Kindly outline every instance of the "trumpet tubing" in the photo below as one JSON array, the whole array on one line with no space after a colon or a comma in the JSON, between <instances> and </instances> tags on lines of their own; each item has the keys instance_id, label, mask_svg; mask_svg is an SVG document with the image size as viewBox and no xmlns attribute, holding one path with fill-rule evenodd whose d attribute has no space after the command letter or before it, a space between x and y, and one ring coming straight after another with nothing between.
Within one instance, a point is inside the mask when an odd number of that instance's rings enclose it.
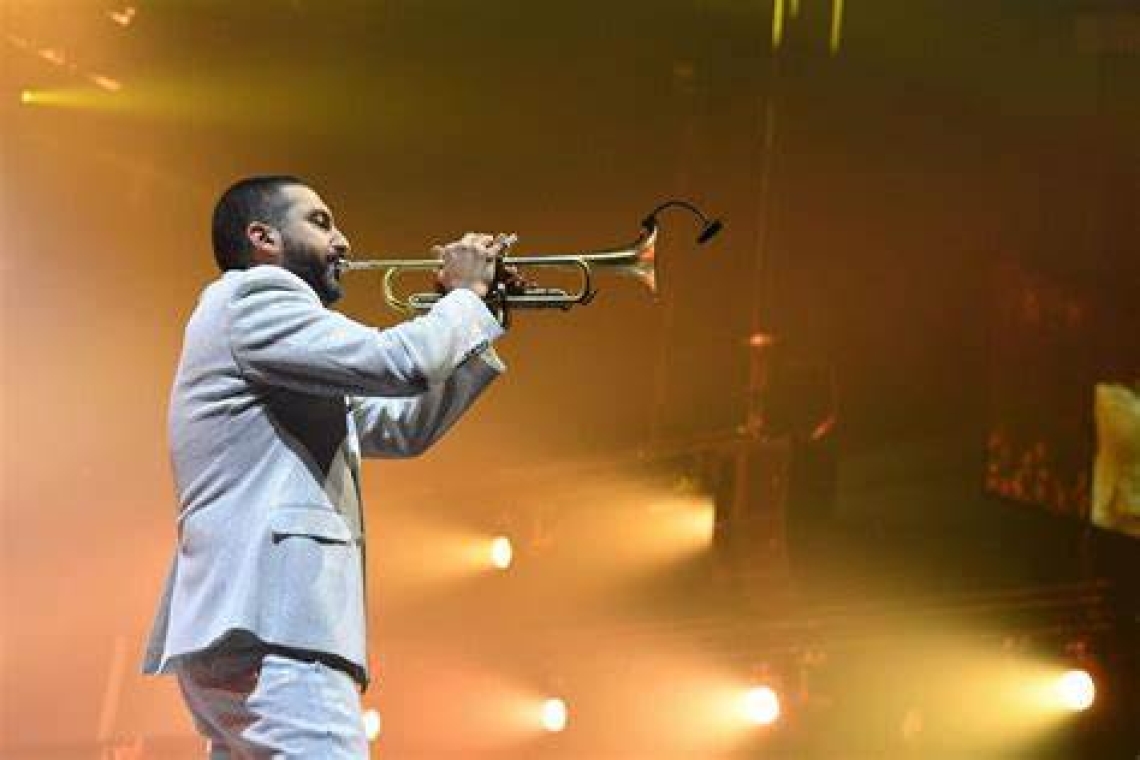
<instances>
[{"instance_id":1,"label":"trumpet tubing","mask_svg":"<svg viewBox=\"0 0 1140 760\"><path fill-rule=\"evenodd\" d=\"M609 272L634 278L653 294L657 294L657 276L655 262L655 246L657 231L655 226L644 228L643 234L629 246L613 249L571 254L535 255L500 258L489 298L503 309L565 309L589 303L596 292L592 286L592 278L595 271ZM372 260L345 260L338 265L342 272L365 271L380 271L384 273L383 286L385 301L391 308L405 312L417 312L426 310L443 296L438 293L416 293L403 298L396 293L396 281L404 272L420 270L437 270L441 265L439 259L376 259ZM539 269L544 268L576 269L581 279L577 292L538 286L511 278L512 273L524 269ZM511 234L499 242L504 250L517 239Z\"/></svg>"}]
</instances>

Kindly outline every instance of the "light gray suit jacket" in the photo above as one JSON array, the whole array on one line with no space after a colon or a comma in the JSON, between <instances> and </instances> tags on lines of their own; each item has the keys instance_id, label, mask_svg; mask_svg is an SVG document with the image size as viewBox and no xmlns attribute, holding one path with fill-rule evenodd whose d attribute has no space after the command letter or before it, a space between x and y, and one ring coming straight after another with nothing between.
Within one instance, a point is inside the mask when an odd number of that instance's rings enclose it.
<instances>
[{"instance_id":1,"label":"light gray suit jacket","mask_svg":"<svg viewBox=\"0 0 1140 760\"><path fill-rule=\"evenodd\" d=\"M504 332L477 296L466 289L449 293L426 315L385 330L367 327L324 307L307 283L279 266L227 272L205 289L187 326L169 409L169 438L179 506L177 548L147 646L142 672L166 673L175 659L238 637L331 654L346 661L367 682L364 537L358 477L361 456L404 457L419 454L447 430L503 368L489 344Z\"/></svg>"}]
</instances>

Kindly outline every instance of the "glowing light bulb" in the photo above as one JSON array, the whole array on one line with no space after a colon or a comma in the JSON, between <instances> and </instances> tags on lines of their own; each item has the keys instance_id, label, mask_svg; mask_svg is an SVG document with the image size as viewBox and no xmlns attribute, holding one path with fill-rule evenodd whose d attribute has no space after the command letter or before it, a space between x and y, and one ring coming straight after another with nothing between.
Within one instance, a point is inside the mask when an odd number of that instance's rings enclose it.
<instances>
[{"instance_id":1,"label":"glowing light bulb","mask_svg":"<svg viewBox=\"0 0 1140 760\"><path fill-rule=\"evenodd\" d=\"M501 570L506 570L512 564L513 558L513 549L509 538L502 536L498 536L492 541L491 548L491 561L493 566Z\"/></svg>"},{"instance_id":2,"label":"glowing light bulb","mask_svg":"<svg viewBox=\"0 0 1140 760\"><path fill-rule=\"evenodd\" d=\"M1089 673L1083 670L1069 670L1057 679L1055 686L1055 691L1058 701L1065 709L1075 712L1086 710L1091 706L1095 698L1095 684Z\"/></svg>"},{"instance_id":3,"label":"glowing light bulb","mask_svg":"<svg viewBox=\"0 0 1140 760\"><path fill-rule=\"evenodd\" d=\"M566 705L562 699L556 698L552 698L545 701L542 708L542 724L545 730L553 733L563 731L567 725L568 719L568 713Z\"/></svg>"},{"instance_id":4,"label":"glowing light bulb","mask_svg":"<svg viewBox=\"0 0 1140 760\"><path fill-rule=\"evenodd\" d=\"M381 719L378 711L374 709L368 709L363 714L363 719L366 736L369 741L374 741L379 737L381 730Z\"/></svg>"},{"instance_id":5,"label":"glowing light bulb","mask_svg":"<svg viewBox=\"0 0 1140 760\"><path fill-rule=\"evenodd\" d=\"M780 714L780 708L778 696L774 690L766 686L759 686L748 689L743 698L743 710L746 717L751 723L758 725L769 725L775 722Z\"/></svg>"}]
</instances>

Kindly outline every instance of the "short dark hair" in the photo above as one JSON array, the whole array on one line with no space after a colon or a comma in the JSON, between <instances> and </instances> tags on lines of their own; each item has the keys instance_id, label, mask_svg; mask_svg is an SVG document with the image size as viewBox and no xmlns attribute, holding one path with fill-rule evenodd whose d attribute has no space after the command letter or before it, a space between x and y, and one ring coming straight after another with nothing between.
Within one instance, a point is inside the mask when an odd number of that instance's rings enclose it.
<instances>
[{"instance_id":1,"label":"short dark hair","mask_svg":"<svg viewBox=\"0 0 1140 760\"><path fill-rule=\"evenodd\" d=\"M222 194L215 207L212 219L212 242L215 259L221 271L249 268L252 261L253 247L247 236L246 231L249 224L258 221L274 225L280 224L285 209L280 197L283 187L308 184L291 175L270 175L244 178L235 183Z\"/></svg>"}]
</instances>

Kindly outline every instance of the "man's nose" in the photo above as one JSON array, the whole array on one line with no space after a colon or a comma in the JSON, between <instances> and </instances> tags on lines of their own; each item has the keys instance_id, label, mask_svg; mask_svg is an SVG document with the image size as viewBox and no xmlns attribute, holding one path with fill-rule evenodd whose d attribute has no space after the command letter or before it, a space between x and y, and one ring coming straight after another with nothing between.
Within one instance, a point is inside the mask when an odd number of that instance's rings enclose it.
<instances>
[{"instance_id":1,"label":"man's nose","mask_svg":"<svg viewBox=\"0 0 1140 760\"><path fill-rule=\"evenodd\" d=\"M332 243L332 247L335 252L339 254L346 255L350 252L351 248L350 242L346 236L338 230L335 233Z\"/></svg>"}]
</instances>

